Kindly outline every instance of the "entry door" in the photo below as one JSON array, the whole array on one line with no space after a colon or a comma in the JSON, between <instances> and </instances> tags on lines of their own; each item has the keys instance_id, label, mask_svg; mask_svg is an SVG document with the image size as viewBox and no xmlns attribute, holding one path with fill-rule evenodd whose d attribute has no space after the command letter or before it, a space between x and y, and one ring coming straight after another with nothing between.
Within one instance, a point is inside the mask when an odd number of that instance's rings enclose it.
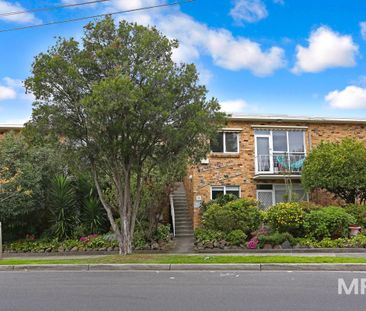
<instances>
[{"instance_id":1,"label":"entry door","mask_svg":"<svg viewBox=\"0 0 366 311\"><path fill-rule=\"evenodd\" d=\"M259 173L264 172L268 173L272 173L273 169L273 160L271 154L271 144L270 137L268 136L257 136L256 139L256 171Z\"/></svg>"}]
</instances>

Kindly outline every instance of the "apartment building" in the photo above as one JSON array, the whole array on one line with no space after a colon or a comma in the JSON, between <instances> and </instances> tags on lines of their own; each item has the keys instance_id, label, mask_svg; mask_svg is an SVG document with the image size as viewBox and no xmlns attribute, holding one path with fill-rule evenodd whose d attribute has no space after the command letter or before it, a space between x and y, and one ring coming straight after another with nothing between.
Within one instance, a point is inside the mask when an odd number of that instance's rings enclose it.
<instances>
[{"instance_id":1,"label":"apartment building","mask_svg":"<svg viewBox=\"0 0 366 311\"><path fill-rule=\"evenodd\" d=\"M318 118L279 116L231 116L228 120L227 125L218 132L216 141L211 144L211 153L200 164L190 169L184 181L185 190L187 195L188 206L193 219L194 227L200 223L200 207L202 202L214 199L219 195L232 193L238 196L257 199L263 208L288 200L311 200L317 202L323 199L318 195L306 193L301 184L301 173L306 156L314 147L322 141L337 141L347 137L358 139L366 142L366 119Z\"/></svg>"}]
</instances>

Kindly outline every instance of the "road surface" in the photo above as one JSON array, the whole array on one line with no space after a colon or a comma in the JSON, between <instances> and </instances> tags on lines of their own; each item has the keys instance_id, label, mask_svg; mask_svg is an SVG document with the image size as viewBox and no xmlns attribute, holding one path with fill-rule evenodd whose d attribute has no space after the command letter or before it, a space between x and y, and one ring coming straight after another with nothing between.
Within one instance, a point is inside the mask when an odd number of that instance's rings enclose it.
<instances>
[{"instance_id":1,"label":"road surface","mask_svg":"<svg viewBox=\"0 0 366 311\"><path fill-rule=\"evenodd\" d=\"M308 311L365 310L366 302L366 296L358 295L338 295L338 278L343 278L347 284L354 278L366 278L365 273L325 272L188 272L167 272L142 271L138 272L120 271L118 272L0 272L0 311L107 311L111 310L136 311L237 311L259 311L263 310L280 311Z\"/></svg>"}]
</instances>

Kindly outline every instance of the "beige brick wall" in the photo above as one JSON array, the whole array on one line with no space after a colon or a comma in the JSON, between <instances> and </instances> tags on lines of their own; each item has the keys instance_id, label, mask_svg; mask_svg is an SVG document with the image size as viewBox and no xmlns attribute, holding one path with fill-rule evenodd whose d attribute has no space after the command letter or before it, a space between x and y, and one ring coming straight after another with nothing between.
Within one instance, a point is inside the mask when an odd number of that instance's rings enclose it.
<instances>
[{"instance_id":1,"label":"beige brick wall","mask_svg":"<svg viewBox=\"0 0 366 311\"><path fill-rule=\"evenodd\" d=\"M189 204L194 221L194 226L197 227L200 222L199 208L193 208L193 203L196 196L201 196L204 201L210 200L210 186L233 185L240 186L241 190L241 197L256 198L256 187L257 183L283 183L283 180L277 180L273 181L269 180L254 180L255 168L254 125L306 127L305 133L306 149L307 153L315 146L322 141L338 141L346 137L356 138L366 142L366 136L365 125L361 124L340 124L320 123L266 122L230 121L226 127L242 129L239 135L239 154L225 156L221 154L211 154L209 157L209 164L202 164L195 167L191 168L188 174L192 178L185 178L185 184L189 200ZM311 197L320 204L330 200L324 200L324 195L318 193ZM300 182L298 180L293 182Z\"/></svg>"}]
</instances>

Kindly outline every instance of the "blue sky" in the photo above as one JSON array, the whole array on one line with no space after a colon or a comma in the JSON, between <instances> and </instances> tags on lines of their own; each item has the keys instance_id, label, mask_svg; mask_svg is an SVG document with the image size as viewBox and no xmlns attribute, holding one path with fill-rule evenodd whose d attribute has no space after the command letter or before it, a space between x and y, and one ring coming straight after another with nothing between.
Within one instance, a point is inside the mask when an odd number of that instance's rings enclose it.
<instances>
[{"instance_id":1,"label":"blue sky","mask_svg":"<svg viewBox=\"0 0 366 311\"><path fill-rule=\"evenodd\" d=\"M165 34L180 41L181 47L173 54L176 62L194 62L201 73L201 81L206 84L211 95L219 99L225 111L241 114L277 114L366 118L366 1L354 0L306 0L198 0L176 7L152 10L131 14L119 15L116 20L123 18L143 24L155 25ZM31 116L32 96L24 94L22 82L29 75L33 58L53 44L55 36L74 37L79 38L82 33L82 26L87 22L79 22L0 34L0 123L17 123L26 121ZM169 2L166 0L110 0L102 4L69 9L57 10L34 14L26 14L9 17L0 16L0 29L9 28L135 8ZM83 2L87 0L24 1L0 0L0 13L53 6L60 4Z\"/></svg>"}]
</instances>

